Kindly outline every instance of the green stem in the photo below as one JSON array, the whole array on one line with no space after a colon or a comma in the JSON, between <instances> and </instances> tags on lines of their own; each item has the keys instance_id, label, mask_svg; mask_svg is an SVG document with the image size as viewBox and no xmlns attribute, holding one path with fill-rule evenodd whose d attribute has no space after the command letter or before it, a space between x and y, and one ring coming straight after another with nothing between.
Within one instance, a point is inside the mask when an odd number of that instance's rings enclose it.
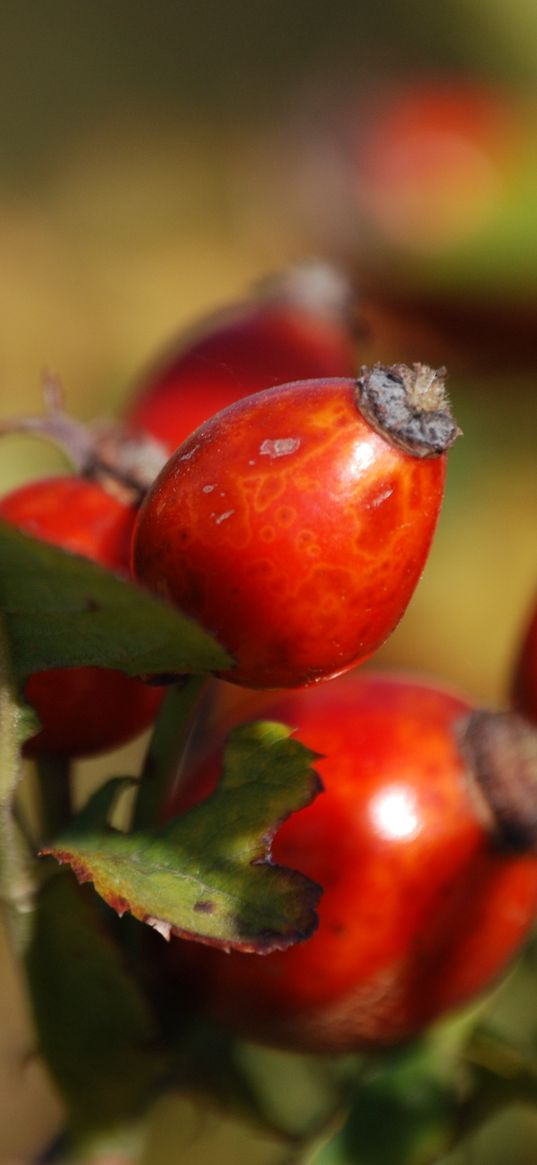
<instances>
[{"instance_id":1,"label":"green stem","mask_svg":"<svg viewBox=\"0 0 537 1165\"><path fill-rule=\"evenodd\" d=\"M168 690L159 714L143 767L134 809L132 825L133 829L149 828L157 824L172 781L188 744L195 725L195 714L198 710L208 681L206 676L188 678L186 684L174 685Z\"/></svg>"},{"instance_id":2,"label":"green stem","mask_svg":"<svg viewBox=\"0 0 537 1165\"><path fill-rule=\"evenodd\" d=\"M20 954L24 953L31 934L31 917L37 878L33 859L15 817L14 806L16 791L22 775L23 765L21 754L21 745L33 729L29 711L18 699L9 664L9 656L0 619L0 896L6 911L8 929L15 950Z\"/></svg>"},{"instance_id":3,"label":"green stem","mask_svg":"<svg viewBox=\"0 0 537 1165\"><path fill-rule=\"evenodd\" d=\"M31 921L36 885L34 865L21 832L14 817L11 800L2 797L0 804L0 897L5 907L9 934L15 950L19 955L23 955L31 936Z\"/></svg>"},{"instance_id":4,"label":"green stem","mask_svg":"<svg viewBox=\"0 0 537 1165\"><path fill-rule=\"evenodd\" d=\"M71 762L69 758L54 756L41 756L36 761L35 765L40 797L43 840L49 841L59 834L72 818L71 782Z\"/></svg>"},{"instance_id":5,"label":"green stem","mask_svg":"<svg viewBox=\"0 0 537 1165\"><path fill-rule=\"evenodd\" d=\"M481 1028L473 1032L464 1051L464 1061L471 1070L473 1087L459 1105L453 1143L458 1144L464 1142L475 1133L491 1118L510 1105L518 1103L537 1104L537 1060L524 1054L501 1038Z\"/></svg>"},{"instance_id":6,"label":"green stem","mask_svg":"<svg viewBox=\"0 0 537 1165\"><path fill-rule=\"evenodd\" d=\"M477 1029L472 1035L465 1049L464 1058L487 1086L486 1089L497 1101L499 1093L508 1103L514 1100L537 1102L537 1060L533 1057L525 1054L501 1038L483 1029Z\"/></svg>"}]
</instances>

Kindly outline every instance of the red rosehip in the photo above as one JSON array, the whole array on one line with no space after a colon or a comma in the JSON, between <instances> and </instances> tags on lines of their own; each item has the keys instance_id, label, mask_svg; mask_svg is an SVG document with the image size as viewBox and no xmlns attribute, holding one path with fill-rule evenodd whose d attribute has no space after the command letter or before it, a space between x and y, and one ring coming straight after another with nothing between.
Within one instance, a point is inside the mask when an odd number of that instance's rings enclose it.
<instances>
[{"instance_id":1,"label":"red rosehip","mask_svg":"<svg viewBox=\"0 0 537 1165\"><path fill-rule=\"evenodd\" d=\"M296 737L321 756L315 764L326 790L310 806L292 815L274 836L272 860L298 869L323 886L318 929L313 937L286 950L264 956L224 951L177 939L169 953L171 982L179 981L195 1003L244 1036L293 1050L340 1051L389 1046L413 1037L444 1012L458 1007L494 983L528 935L537 909L537 856L524 851L528 844L523 822L504 791L523 774L531 747L533 767L537 762L536 734L514 714L472 713L468 702L450 690L408 676L360 673L317 689L259 697L257 716L284 721L296 730ZM186 810L213 791L221 766L221 746L192 770L168 811L169 816ZM529 826L535 847L535 792Z\"/></svg>"},{"instance_id":2,"label":"red rosehip","mask_svg":"<svg viewBox=\"0 0 537 1165\"><path fill-rule=\"evenodd\" d=\"M250 687L291 687L309 685L344 672L373 653L399 622L423 570L440 508L446 468L445 451L459 433L446 406L441 376L416 364L413 371L402 366L387 369L377 366L357 381L337 379L298 382L262 392L233 405L206 423L176 451L151 488L140 511L133 541L133 571L140 581L190 614L215 635L237 660L225 678Z\"/></svg>"},{"instance_id":3,"label":"red rosehip","mask_svg":"<svg viewBox=\"0 0 537 1165\"><path fill-rule=\"evenodd\" d=\"M513 707L532 720L537 723L537 604L526 630L514 668L511 690L511 700Z\"/></svg>"},{"instance_id":4,"label":"red rosehip","mask_svg":"<svg viewBox=\"0 0 537 1165\"><path fill-rule=\"evenodd\" d=\"M43 755L84 756L114 748L127 741L149 726L156 714L162 695L160 691L118 671L93 667L79 667L66 669L53 669L30 676L25 687L25 695L37 712L42 728L25 746L26 755ZM88 558L117 573L128 574L129 549L136 508L119 500L96 483L82 478L65 476L33 481L22 486L0 499L0 517L20 529L44 541Z\"/></svg>"},{"instance_id":5,"label":"red rosehip","mask_svg":"<svg viewBox=\"0 0 537 1165\"><path fill-rule=\"evenodd\" d=\"M480 235L502 210L523 127L521 112L507 95L474 83L435 80L408 87L376 101L369 125L359 139L356 157L357 191L364 210L384 239L405 247L425 251L447 249Z\"/></svg>"},{"instance_id":6,"label":"red rosehip","mask_svg":"<svg viewBox=\"0 0 537 1165\"><path fill-rule=\"evenodd\" d=\"M172 451L208 418L237 400L254 392L296 379L355 374L358 363L349 318L349 291L341 275L321 265L302 265L277 280L264 294L210 318L168 354L154 371L150 372L127 412L129 427L143 429L161 441Z\"/></svg>"}]
</instances>

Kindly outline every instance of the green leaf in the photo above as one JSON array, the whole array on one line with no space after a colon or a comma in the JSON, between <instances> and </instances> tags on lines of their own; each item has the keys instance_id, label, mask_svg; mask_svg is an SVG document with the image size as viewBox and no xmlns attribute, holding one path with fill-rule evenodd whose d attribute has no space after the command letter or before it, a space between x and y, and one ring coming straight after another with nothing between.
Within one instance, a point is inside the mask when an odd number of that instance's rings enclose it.
<instances>
[{"instance_id":1,"label":"green leaf","mask_svg":"<svg viewBox=\"0 0 537 1165\"><path fill-rule=\"evenodd\" d=\"M130 675L198 673L228 667L231 662L226 652L200 627L177 610L130 582L121 579L89 560L66 552L20 532L5 522L0 522L0 609L3 613L14 678L19 688L31 674L52 668L88 665L119 669Z\"/></svg>"},{"instance_id":2,"label":"green leaf","mask_svg":"<svg viewBox=\"0 0 537 1165\"><path fill-rule=\"evenodd\" d=\"M54 871L53 875L45 880L37 900L32 939L26 958L27 973L40 1050L68 1105L70 1131L79 1132L81 1128L102 1129L128 1118L138 1117L152 1097L163 1068L162 1058L157 1046L155 1025L147 1003L123 963L122 958L106 927L103 906L66 871Z\"/></svg>"},{"instance_id":3,"label":"green leaf","mask_svg":"<svg viewBox=\"0 0 537 1165\"><path fill-rule=\"evenodd\" d=\"M219 946L267 953L311 936L317 924L315 909L321 892L320 887L300 873L271 863L270 842L275 830L292 811L308 805L322 786L311 766L315 754L290 737L290 730L272 722L242 726L232 733L225 755L223 778L211 797L161 828L124 834L103 830L102 825L121 786L112 782L100 790L68 829L45 852L72 866L81 882L91 880L98 892L119 914L129 911L137 918L154 926L166 939L172 934L196 938Z\"/></svg>"}]
</instances>

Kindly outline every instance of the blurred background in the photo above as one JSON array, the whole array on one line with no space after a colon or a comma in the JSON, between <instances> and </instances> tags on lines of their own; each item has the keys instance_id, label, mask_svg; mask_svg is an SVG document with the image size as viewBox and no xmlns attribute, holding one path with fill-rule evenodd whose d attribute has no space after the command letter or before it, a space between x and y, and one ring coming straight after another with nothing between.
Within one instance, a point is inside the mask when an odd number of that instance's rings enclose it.
<instances>
[{"instance_id":1,"label":"blurred background","mask_svg":"<svg viewBox=\"0 0 537 1165\"><path fill-rule=\"evenodd\" d=\"M0 6L0 410L3 417L41 409L40 378L45 367L62 376L69 409L81 419L119 414L142 370L171 338L207 311L243 297L252 283L298 259L316 255L340 264L359 288L363 362L413 360L447 365L454 410L465 436L452 452L445 508L426 573L404 621L375 662L435 672L487 703L504 699L511 662L537 586L536 357L537 317L537 22L533 0L450 0L426 7L420 0L248 0L201 0L189 6L179 0L3 1ZM5 955L0 996L0 1162L21 1161L55 1129L61 1111L42 1069L29 1053L31 1034L15 972ZM248 1137L248 1161L273 1160L274 1148L189 1111L178 1118L161 1116L157 1160L176 1161L179 1125L189 1145L187 1161L208 1160L215 1152L242 1153ZM0 446L0 489L65 465L58 453L37 439L8 437ZM136 771L141 746L132 746L114 757L114 772ZM536 1121L523 1140L517 1162L536 1160ZM111 768L94 761L82 767L86 787ZM493 1137L485 1159L499 1162Z\"/></svg>"}]
</instances>

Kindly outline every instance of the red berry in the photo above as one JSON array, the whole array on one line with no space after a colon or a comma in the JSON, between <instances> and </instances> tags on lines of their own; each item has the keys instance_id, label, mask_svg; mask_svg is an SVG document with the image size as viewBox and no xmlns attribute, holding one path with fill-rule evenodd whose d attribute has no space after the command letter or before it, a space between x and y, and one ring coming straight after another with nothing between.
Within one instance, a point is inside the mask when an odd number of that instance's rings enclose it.
<instances>
[{"instance_id":1,"label":"red berry","mask_svg":"<svg viewBox=\"0 0 537 1165\"><path fill-rule=\"evenodd\" d=\"M162 697L162 692L120 672L92 667L53 669L31 676L25 686L25 694L37 713L43 728L25 746L26 755L53 754L68 756L82 756L111 749L134 737L152 723ZM0 517L22 530L44 541L88 558L120 574L128 574L129 549L135 515L135 508L119 500L96 483L80 478L65 476L29 482L0 499Z\"/></svg>"},{"instance_id":2,"label":"red berry","mask_svg":"<svg viewBox=\"0 0 537 1165\"><path fill-rule=\"evenodd\" d=\"M437 520L444 487L447 448L459 433L445 405L442 380L427 368L375 368L357 381L339 379L297 382L260 393L235 404L206 423L176 451L148 493L137 522L133 546L134 572L140 581L200 621L233 654L238 664L225 677L250 687L290 687L308 685L346 671L376 650L397 624L422 573Z\"/></svg>"},{"instance_id":3,"label":"red berry","mask_svg":"<svg viewBox=\"0 0 537 1165\"><path fill-rule=\"evenodd\" d=\"M340 277L328 268L304 266L290 272L286 280L277 281L272 291L210 319L190 337L174 348L149 375L128 411L129 427L144 429L163 442L172 451L208 418L237 400L254 392L296 379L355 374L357 361L348 314L348 290Z\"/></svg>"},{"instance_id":4,"label":"red berry","mask_svg":"<svg viewBox=\"0 0 537 1165\"><path fill-rule=\"evenodd\" d=\"M262 956L219 950L184 941L173 944L171 975L181 977L182 987L232 1029L250 1038L296 1050L341 1051L394 1044L409 1039L443 1013L463 1004L495 981L528 935L537 907L537 856L515 852L514 844L525 835L517 820L509 822L505 804L493 783L518 776L517 748L527 764L528 728L515 716L471 713L469 702L449 690L411 677L360 673L320 688L259 698L257 716L288 722L302 742L321 756L315 764L325 788L312 805L291 816L274 836L272 860L300 870L325 887L319 908L319 928L312 938L285 951ZM213 790L221 767L221 747L192 771L169 813L186 810ZM532 731L533 765L537 760L535 735ZM493 821L498 832L494 835L485 823ZM535 834L535 793L531 818Z\"/></svg>"},{"instance_id":5,"label":"red berry","mask_svg":"<svg viewBox=\"0 0 537 1165\"><path fill-rule=\"evenodd\" d=\"M369 127L359 139L356 160L358 195L369 218L384 239L411 249L425 250L448 248L479 236L502 210L523 124L520 112L511 98L483 86L455 81L435 81L406 88L375 102Z\"/></svg>"}]
</instances>

